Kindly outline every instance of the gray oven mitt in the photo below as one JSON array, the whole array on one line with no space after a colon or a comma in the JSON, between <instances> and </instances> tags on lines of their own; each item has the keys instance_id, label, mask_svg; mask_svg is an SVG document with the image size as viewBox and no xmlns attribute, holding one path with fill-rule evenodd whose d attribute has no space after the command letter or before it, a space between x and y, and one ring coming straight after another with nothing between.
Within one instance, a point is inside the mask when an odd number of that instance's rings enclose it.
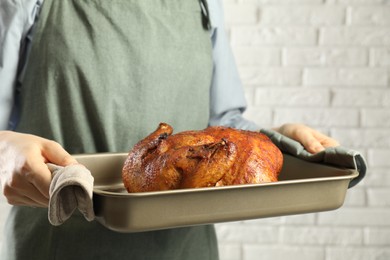
<instances>
[{"instance_id":1,"label":"gray oven mitt","mask_svg":"<svg viewBox=\"0 0 390 260\"><path fill-rule=\"evenodd\" d=\"M88 221L92 221L95 217L93 209L92 194L93 196L93 185L94 179L89 170L81 164L76 164L63 167L48 163L47 165L52 174L52 179L49 192L50 197L49 202L48 218L51 224L57 226L65 222L73 213L76 208L81 212Z\"/></svg>"},{"instance_id":2,"label":"gray oven mitt","mask_svg":"<svg viewBox=\"0 0 390 260\"><path fill-rule=\"evenodd\" d=\"M338 167L345 168L355 169L359 172L359 176L349 182L349 188L354 186L364 178L367 169L365 160L363 156L358 152L341 146L335 147L326 148L325 150L318 153L314 154L309 153L300 143L285 136L275 131L267 129L261 129L260 132L268 136L279 149L283 152L304 160L312 162L327 164L333 165Z\"/></svg>"}]
</instances>

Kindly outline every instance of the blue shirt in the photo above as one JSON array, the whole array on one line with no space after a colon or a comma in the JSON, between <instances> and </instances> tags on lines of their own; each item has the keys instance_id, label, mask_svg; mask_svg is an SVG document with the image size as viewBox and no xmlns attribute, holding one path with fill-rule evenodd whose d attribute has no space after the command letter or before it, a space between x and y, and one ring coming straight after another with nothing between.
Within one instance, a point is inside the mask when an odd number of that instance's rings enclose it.
<instances>
[{"instance_id":1,"label":"blue shirt","mask_svg":"<svg viewBox=\"0 0 390 260\"><path fill-rule=\"evenodd\" d=\"M14 90L18 83L23 77L23 73L28 55L28 48L32 38L32 28L38 16L40 8L44 0L2 0L0 7L0 108L0 130L9 128L10 117L14 103ZM211 25L210 35L212 42L213 50L212 54L213 58L213 76L210 91L210 125L222 125L244 129L253 130L259 130L258 126L252 122L243 118L242 114L246 107L246 103L244 93L234 59L224 27L224 19L220 0L209 0L208 3Z\"/></svg>"}]
</instances>

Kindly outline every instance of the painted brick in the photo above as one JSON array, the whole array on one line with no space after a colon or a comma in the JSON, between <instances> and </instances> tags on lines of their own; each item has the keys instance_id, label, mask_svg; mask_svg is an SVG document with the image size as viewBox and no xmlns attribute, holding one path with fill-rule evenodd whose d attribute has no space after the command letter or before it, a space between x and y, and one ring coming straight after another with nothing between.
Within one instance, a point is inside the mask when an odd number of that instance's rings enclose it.
<instances>
[{"instance_id":1,"label":"painted brick","mask_svg":"<svg viewBox=\"0 0 390 260\"><path fill-rule=\"evenodd\" d=\"M353 206L354 207L359 206L361 207L366 206L366 190L363 188L361 188L362 186L360 182L359 185L347 191L343 207L349 207Z\"/></svg>"},{"instance_id":2,"label":"painted brick","mask_svg":"<svg viewBox=\"0 0 390 260\"><path fill-rule=\"evenodd\" d=\"M248 107L248 109L252 107L253 107L254 103L254 99L255 87L251 86L245 86L244 89L244 93L245 97Z\"/></svg>"},{"instance_id":3,"label":"painted brick","mask_svg":"<svg viewBox=\"0 0 390 260\"><path fill-rule=\"evenodd\" d=\"M324 259L324 255L325 253L323 248L317 247L294 247L290 246L270 245L244 245L243 250L243 260L267 260L271 259L274 260L297 259L303 260Z\"/></svg>"},{"instance_id":4,"label":"painted brick","mask_svg":"<svg viewBox=\"0 0 390 260\"><path fill-rule=\"evenodd\" d=\"M390 246L390 228L384 228L386 229L380 228L382 229L376 228L367 228L365 231L365 243L368 245L385 245Z\"/></svg>"},{"instance_id":5,"label":"painted brick","mask_svg":"<svg viewBox=\"0 0 390 260\"><path fill-rule=\"evenodd\" d=\"M356 5L366 5L381 4L385 4L387 0L325 0L326 3L332 4L336 3L339 4Z\"/></svg>"},{"instance_id":6,"label":"painted brick","mask_svg":"<svg viewBox=\"0 0 390 260\"><path fill-rule=\"evenodd\" d=\"M370 109L367 108L362 110L362 126L369 127L390 127L390 110L386 108Z\"/></svg>"},{"instance_id":7,"label":"painted brick","mask_svg":"<svg viewBox=\"0 0 390 260\"><path fill-rule=\"evenodd\" d=\"M242 223L246 225L257 225L262 226L267 225L265 226L272 225L280 225L285 223L285 218L283 217L271 217L269 218L264 218L251 220L243 221Z\"/></svg>"},{"instance_id":8,"label":"painted brick","mask_svg":"<svg viewBox=\"0 0 390 260\"><path fill-rule=\"evenodd\" d=\"M383 26L390 25L390 6L385 6L378 5L374 6L366 6L352 7L350 10L350 18L349 20L351 25L378 25Z\"/></svg>"},{"instance_id":9,"label":"painted brick","mask_svg":"<svg viewBox=\"0 0 390 260\"><path fill-rule=\"evenodd\" d=\"M219 259L222 260L241 260L241 246L238 244L231 243L233 244L225 243L221 243L221 241L218 245L219 253Z\"/></svg>"},{"instance_id":10,"label":"painted brick","mask_svg":"<svg viewBox=\"0 0 390 260\"><path fill-rule=\"evenodd\" d=\"M216 226L217 230L218 238L221 242L232 242L255 243L261 243L259 244L268 243L274 243L278 241L279 235L278 228L273 226L241 225L236 224L232 225L224 224L225 225L220 225Z\"/></svg>"},{"instance_id":11,"label":"painted brick","mask_svg":"<svg viewBox=\"0 0 390 260\"><path fill-rule=\"evenodd\" d=\"M375 66L390 66L390 47L388 48L374 48L370 50L370 65Z\"/></svg>"},{"instance_id":12,"label":"painted brick","mask_svg":"<svg viewBox=\"0 0 390 260\"><path fill-rule=\"evenodd\" d=\"M388 91L384 93L384 101L383 106L386 107L390 107L390 91ZM389 81L388 86L390 86L390 67L388 73Z\"/></svg>"},{"instance_id":13,"label":"painted brick","mask_svg":"<svg viewBox=\"0 0 390 260\"><path fill-rule=\"evenodd\" d=\"M374 226L383 227L390 226L390 208L374 208L361 207L357 208L341 208L337 210L320 213L318 215L318 225L341 226L351 227L358 226ZM354 259L352 258L344 258L347 259Z\"/></svg>"},{"instance_id":14,"label":"painted brick","mask_svg":"<svg viewBox=\"0 0 390 260\"><path fill-rule=\"evenodd\" d=\"M381 106L385 101L385 93L390 91L390 90L368 88L366 89L334 89L332 92L332 103L331 101L332 106L343 107L370 107L368 106L376 107Z\"/></svg>"},{"instance_id":15,"label":"painted brick","mask_svg":"<svg viewBox=\"0 0 390 260\"><path fill-rule=\"evenodd\" d=\"M302 47L300 48L285 48L283 54L283 64L287 66L326 66L330 65L335 66L335 65L344 66L362 66L368 63L368 53L365 49L361 48L338 48L308 47Z\"/></svg>"},{"instance_id":16,"label":"painted brick","mask_svg":"<svg viewBox=\"0 0 390 260\"><path fill-rule=\"evenodd\" d=\"M377 167L389 167L390 165L390 159L389 161L390 155L390 149L383 149L377 148L379 149L370 149L368 152L368 161L370 165Z\"/></svg>"},{"instance_id":17,"label":"painted brick","mask_svg":"<svg viewBox=\"0 0 390 260\"><path fill-rule=\"evenodd\" d=\"M294 86L301 85L302 77L302 70L295 68L265 68L261 67L257 68L244 68L240 67L239 70L243 84L246 86Z\"/></svg>"},{"instance_id":18,"label":"painted brick","mask_svg":"<svg viewBox=\"0 0 390 260\"><path fill-rule=\"evenodd\" d=\"M319 41L321 45L338 45L361 46L389 46L390 42L390 29L387 27L382 27L378 28L374 27L345 27L329 28L327 27L320 30L320 41Z\"/></svg>"},{"instance_id":19,"label":"painted brick","mask_svg":"<svg viewBox=\"0 0 390 260\"><path fill-rule=\"evenodd\" d=\"M233 52L235 55L235 59L238 66L277 66L281 66L281 50L276 48L251 47L234 47Z\"/></svg>"},{"instance_id":20,"label":"painted brick","mask_svg":"<svg viewBox=\"0 0 390 260\"><path fill-rule=\"evenodd\" d=\"M312 28L303 27L253 27L248 26L244 27L233 27L231 30L231 43L234 47L235 45L254 46L268 46L285 45L286 43L289 45L314 45L317 40L317 36L316 29Z\"/></svg>"},{"instance_id":21,"label":"painted brick","mask_svg":"<svg viewBox=\"0 0 390 260\"><path fill-rule=\"evenodd\" d=\"M344 260L348 259L359 260L385 260L390 259L390 248L366 247L355 247L351 248L341 247L331 247L326 249L326 260Z\"/></svg>"},{"instance_id":22,"label":"painted brick","mask_svg":"<svg viewBox=\"0 0 390 260\"><path fill-rule=\"evenodd\" d=\"M357 229L353 228L329 227L304 226L298 227L289 226L281 228L281 241L286 244L313 245L359 245L363 244L363 234L362 230Z\"/></svg>"},{"instance_id":23,"label":"painted brick","mask_svg":"<svg viewBox=\"0 0 390 260\"><path fill-rule=\"evenodd\" d=\"M347 129L339 128L332 130L332 136L343 144L343 146L350 147L356 147L377 148L390 148L390 139L389 130L385 128L379 129Z\"/></svg>"},{"instance_id":24,"label":"painted brick","mask_svg":"<svg viewBox=\"0 0 390 260\"><path fill-rule=\"evenodd\" d=\"M267 105L300 106L326 106L329 104L330 94L328 90L319 89L301 88L303 87L295 88L286 88L280 87L278 88L274 87L272 88L260 88L256 89L255 94L255 101L254 105Z\"/></svg>"},{"instance_id":25,"label":"painted brick","mask_svg":"<svg viewBox=\"0 0 390 260\"><path fill-rule=\"evenodd\" d=\"M292 215L283 217L284 219L284 223L287 225L313 225L315 222L315 214L300 214L298 215Z\"/></svg>"},{"instance_id":26,"label":"painted brick","mask_svg":"<svg viewBox=\"0 0 390 260\"><path fill-rule=\"evenodd\" d=\"M268 107L255 107L251 106L245 111L244 116L246 118L253 121L254 122L262 128L269 128L273 127L272 122L272 110Z\"/></svg>"},{"instance_id":27,"label":"painted brick","mask_svg":"<svg viewBox=\"0 0 390 260\"><path fill-rule=\"evenodd\" d=\"M390 187L390 171L387 167L385 168L370 167L368 170L367 174L364 181L366 186L373 187Z\"/></svg>"},{"instance_id":28,"label":"painted brick","mask_svg":"<svg viewBox=\"0 0 390 260\"><path fill-rule=\"evenodd\" d=\"M300 5L295 7L291 6L265 6L260 9L260 25L310 25L317 26L338 25L342 25L345 20L345 8L340 6L335 5L331 5L305 6Z\"/></svg>"},{"instance_id":29,"label":"painted brick","mask_svg":"<svg viewBox=\"0 0 390 260\"><path fill-rule=\"evenodd\" d=\"M257 22L258 18L258 11L255 5L251 4L246 4L226 3L228 4L224 4L225 23L227 26L238 25L244 25L253 24Z\"/></svg>"},{"instance_id":30,"label":"painted brick","mask_svg":"<svg viewBox=\"0 0 390 260\"><path fill-rule=\"evenodd\" d=\"M290 109L282 108L276 108L275 111L274 124L279 125L284 123L289 122L303 123L313 127L327 126L330 125L337 127L343 127L350 126L348 127L358 126L359 122L359 111L352 109L327 109L313 108L309 109L303 108L288 108Z\"/></svg>"},{"instance_id":31,"label":"painted brick","mask_svg":"<svg viewBox=\"0 0 390 260\"><path fill-rule=\"evenodd\" d=\"M388 119L386 110L390 107L390 49L390 31L387 17L382 15L389 7L388 0L227 0L237 5L253 5L258 12L257 21L252 24L237 20L235 25L229 25L235 54L239 64L239 70L243 78L250 104L248 111L253 111L251 118L275 126L287 122L303 122L324 132L329 133L347 147L361 151L368 161L368 171L365 179L357 186L347 192L344 205L340 209L330 212L245 221L239 224L246 226L270 226L285 231L284 239L266 245L253 242L228 242L229 246L240 245L242 254L239 259L288 259L292 260L305 259L300 253L301 247L322 250L323 254L306 257L310 259L330 260L339 259L390 259L388 253L388 235L385 231L390 228L390 207L387 199L377 199L387 196L387 191L390 186L389 155L390 143ZM301 87L310 91L318 90L330 93L330 103L315 106L300 93L302 102L287 100L287 105L279 99L272 100L278 93L272 94L272 89L291 95ZM318 240L310 240L310 247L304 242L307 237L294 234L294 230L304 230L303 234L311 234ZM350 237L337 236L337 230L357 232L359 241L353 233ZM341 10L334 12L333 20L325 15L327 8ZM280 63L276 63L274 52L279 52ZM293 238L288 239L286 230L290 230ZM334 240L330 239L334 233ZM336 245L335 241L342 241ZM364 240L362 246L362 233Z\"/></svg>"},{"instance_id":32,"label":"painted brick","mask_svg":"<svg viewBox=\"0 0 390 260\"><path fill-rule=\"evenodd\" d=\"M371 188L367 189L368 204L369 206L378 207L390 207L390 189L386 188L382 188L374 187L376 188Z\"/></svg>"},{"instance_id":33,"label":"painted brick","mask_svg":"<svg viewBox=\"0 0 390 260\"><path fill-rule=\"evenodd\" d=\"M304 73L304 85L317 86L381 86L385 87L388 83L388 74L386 69L382 68L307 68Z\"/></svg>"}]
</instances>

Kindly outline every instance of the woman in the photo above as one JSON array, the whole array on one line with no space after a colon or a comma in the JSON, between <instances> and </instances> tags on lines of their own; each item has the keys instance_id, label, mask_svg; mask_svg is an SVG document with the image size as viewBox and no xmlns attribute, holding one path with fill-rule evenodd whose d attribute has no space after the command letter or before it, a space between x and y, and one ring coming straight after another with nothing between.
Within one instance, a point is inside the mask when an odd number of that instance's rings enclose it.
<instances>
[{"instance_id":1,"label":"woman","mask_svg":"<svg viewBox=\"0 0 390 260\"><path fill-rule=\"evenodd\" d=\"M216 238L214 229L211 225L129 234L116 233L105 228L98 223L85 221L81 215L76 214L60 227L52 227L47 220L48 190L52 176L45 163L50 162L64 166L76 162L71 153L126 152L139 140L155 129L159 122L168 122L178 131L189 129L201 129L209 125L222 125L258 131L258 126L242 117L246 104L237 72L223 27L220 3L211 0L208 4L204 1L112 0L45 0L41 6L42 1L32 0L17 6L18 1L6 1L3 5L16 13L25 12L32 13L38 5L42 10L36 14L36 21L28 19L16 26L21 31L28 31L33 26L31 33L21 37L20 41L27 43L33 33L31 49L27 44L13 53L14 57L3 56L6 65L18 60L19 71L13 66L13 77L3 89L15 88L17 93L11 118L15 131L0 131L0 143L1 177L2 190L9 203L14 205L6 224L2 259L218 259ZM276 129L280 132L302 142L309 151L317 152L337 142L303 125L288 124ZM15 26L9 14L3 18L3 25ZM6 49L10 33L6 31L3 35Z\"/></svg>"}]
</instances>

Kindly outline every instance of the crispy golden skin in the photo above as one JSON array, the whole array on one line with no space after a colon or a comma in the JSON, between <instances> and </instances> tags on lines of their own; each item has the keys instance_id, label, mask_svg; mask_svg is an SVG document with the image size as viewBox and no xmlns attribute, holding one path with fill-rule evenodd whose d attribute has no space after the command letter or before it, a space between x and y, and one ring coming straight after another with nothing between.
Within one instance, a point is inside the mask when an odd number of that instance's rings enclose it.
<instances>
[{"instance_id":1,"label":"crispy golden skin","mask_svg":"<svg viewBox=\"0 0 390 260\"><path fill-rule=\"evenodd\" d=\"M185 131L172 135L173 129L169 124L161 123L156 130L144 139L137 143L129 153L122 171L122 179L128 192L138 192L168 190L175 189L219 186L262 183L276 181L283 164L283 156L279 149L263 134L256 132L240 130L226 127L211 127L198 131Z\"/></svg>"}]
</instances>

